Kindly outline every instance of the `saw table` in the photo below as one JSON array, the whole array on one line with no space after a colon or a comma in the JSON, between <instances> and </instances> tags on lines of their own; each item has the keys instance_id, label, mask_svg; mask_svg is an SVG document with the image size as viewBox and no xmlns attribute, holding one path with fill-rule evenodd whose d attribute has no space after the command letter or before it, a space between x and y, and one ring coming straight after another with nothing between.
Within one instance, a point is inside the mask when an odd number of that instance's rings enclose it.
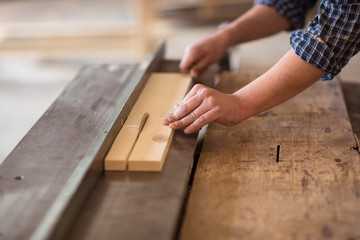
<instances>
[{"instance_id":1,"label":"saw table","mask_svg":"<svg viewBox=\"0 0 360 240\"><path fill-rule=\"evenodd\" d=\"M319 82L291 100L259 115L253 117L234 127L226 127L212 123L206 131L203 146L202 139L205 129L199 134L186 135L179 131L174 134L163 168L161 172L104 172L104 159L151 73L156 72L178 72L178 62L163 59L165 46L161 44L142 64L86 66L82 70L21 141L0 167L0 239L226 239L360 239L360 160L357 143L353 135L338 81ZM256 77L254 74L221 73L221 79L218 89L224 92L233 92ZM215 75L212 71L202 80L213 86Z\"/></svg>"}]
</instances>

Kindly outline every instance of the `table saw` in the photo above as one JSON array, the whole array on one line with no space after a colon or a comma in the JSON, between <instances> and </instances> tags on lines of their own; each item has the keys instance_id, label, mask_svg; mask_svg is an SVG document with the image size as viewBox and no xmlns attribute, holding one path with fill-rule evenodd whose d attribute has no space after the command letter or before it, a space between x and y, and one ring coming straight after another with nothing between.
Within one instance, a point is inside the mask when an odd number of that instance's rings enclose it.
<instances>
[{"instance_id":1,"label":"table saw","mask_svg":"<svg viewBox=\"0 0 360 240\"><path fill-rule=\"evenodd\" d=\"M178 61L164 59L165 44L164 42L140 64L85 66L15 148L0 167L0 239L198 239L360 239L360 160L358 143L352 132L339 84L336 80L328 82L319 82L291 100L272 109L251 118L236 126L227 127L214 123L199 133L186 135L181 131L175 131L162 171L154 172L104 171L104 159L152 72L178 72ZM232 93L250 81L256 78L257 74L223 72L217 88L223 92ZM200 80L213 88L219 74L214 69Z\"/></svg>"}]
</instances>

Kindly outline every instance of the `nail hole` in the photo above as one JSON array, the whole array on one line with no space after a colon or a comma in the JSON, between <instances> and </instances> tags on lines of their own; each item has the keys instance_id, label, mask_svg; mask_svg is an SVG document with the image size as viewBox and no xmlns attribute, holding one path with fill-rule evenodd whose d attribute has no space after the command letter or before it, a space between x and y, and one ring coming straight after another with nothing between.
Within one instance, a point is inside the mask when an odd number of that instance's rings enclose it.
<instances>
[{"instance_id":1,"label":"nail hole","mask_svg":"<svg viewBox=\"0 0 360 240\"><path fill-rule=\"evenodd\" d=\"M15 179L18 180L24 180L25 179L24 176L16 176Z\"/></svg>"},{"instance_id":2,"label":"nail hole","mask_svg":"<svg viewBox=\"0 0 360 240\"><path fill-rule=\"evenodd\" d=\"M279 160L280 148L280 145L277 145L277 154L276 161L278 164Z\"/></svg>"}]
</instances>

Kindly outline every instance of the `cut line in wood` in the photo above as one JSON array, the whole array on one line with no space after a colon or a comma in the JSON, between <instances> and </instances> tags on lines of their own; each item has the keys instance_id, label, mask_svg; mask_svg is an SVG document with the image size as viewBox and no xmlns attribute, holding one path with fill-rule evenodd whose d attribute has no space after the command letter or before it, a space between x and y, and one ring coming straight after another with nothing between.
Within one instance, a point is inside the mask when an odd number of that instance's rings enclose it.
<instances>
[{"instance_id":1,"label":"cut line in wood","mask_svg":"<svg viewBox=\"0 0 360 240\"><path fill-rule=\"evenodd\" d=\"M109 171L119 171L128 169L130 171L161 171L163 166L164 162L172 137L174 131L167 126L163 125L163 119L172 112L174 106L181 101L189 89L191 82L191 78L187 75L176 73L154 73L151 76L130 113L125 123L114 142L105 160L105 170ZM143 116L146 112L150 115L140 134L136 140L138 134L141 120ZM130 156L129 153L132 148L132 144L136 141ZM128 161L126 159L129 154Z\"/></svg>"},{"instance_id":2,"label":"cut line in wood","mask_svg":"<svg viewBox=\"0 0 360 240\"><path fill-rule=\"evenodd\" d=\"M125 162L126 160L126 167L128 166L128 162L131 154L140 135L146 123L148 118L149 118L149 113L145 112L143 116L140 123L139 127L138 132L135 139L129 152L128 152Z\"/></svg>"}]
</instances>

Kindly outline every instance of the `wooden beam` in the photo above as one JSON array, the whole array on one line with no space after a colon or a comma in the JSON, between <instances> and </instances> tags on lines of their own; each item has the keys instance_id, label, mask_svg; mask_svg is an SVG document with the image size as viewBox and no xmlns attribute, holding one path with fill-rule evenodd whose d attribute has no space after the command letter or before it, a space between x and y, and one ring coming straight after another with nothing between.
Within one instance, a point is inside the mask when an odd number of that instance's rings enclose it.
<instances>
[{"instance_id":1,"label":"wooden beam","mask_svg":"<svg viewBox=\"0 0 360 240\"><path fill-rule=\"evenodd\" d=\"M172 112L174 105L181 101L189 89L191 82L191 78L187 75L175 73L154 73L151 76L129 115L122 129L113 144L105 160L105 170L124 170L127 168L132 171L161 171L172 137L174 131L170 128L162 123L165 116ZM138 131L142 117L146 112L149 113L149 117L138 139L137 138ZM136 140L135 147L132 146Z\"/></svg>"}]
</instances>

